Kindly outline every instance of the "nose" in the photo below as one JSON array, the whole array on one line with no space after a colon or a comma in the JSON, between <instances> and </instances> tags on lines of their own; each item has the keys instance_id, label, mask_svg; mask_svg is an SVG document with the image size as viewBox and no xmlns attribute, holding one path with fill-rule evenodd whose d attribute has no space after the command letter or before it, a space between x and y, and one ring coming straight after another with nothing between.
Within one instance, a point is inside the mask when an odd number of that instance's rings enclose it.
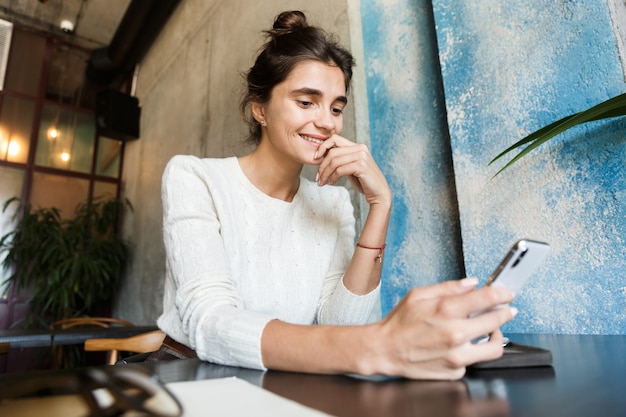
<instances>
[{"instance_id":1,"label":"nose","mask_svg":"<svg viewBox=\"0 0 626 417\"><path fill-rule=\"evenodd\" d=\"M330 109L319 109L317 116L314 122L315 126L321 129L328 130L326 131L333 132L336 128L337 119L336 121L337 116L333 115Z\"/></svg>"}]
</instances>

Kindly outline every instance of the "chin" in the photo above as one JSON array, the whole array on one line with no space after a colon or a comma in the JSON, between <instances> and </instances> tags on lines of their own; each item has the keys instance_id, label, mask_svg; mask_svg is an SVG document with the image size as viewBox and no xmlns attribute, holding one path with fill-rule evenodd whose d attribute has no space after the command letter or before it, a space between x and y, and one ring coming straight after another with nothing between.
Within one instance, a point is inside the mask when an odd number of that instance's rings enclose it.
<instances>
[{"instance_id":1,"label":"chin","mask_svg":"<svg viewBox=\"0 0 626 417\"><path fill-rule=\"evenodd\" d=\"M299 162L306 166L318 166L320 165L320 161L318 160L313 160L312 158L310 159L303 159Z\"/></svg>"}]
</instances>

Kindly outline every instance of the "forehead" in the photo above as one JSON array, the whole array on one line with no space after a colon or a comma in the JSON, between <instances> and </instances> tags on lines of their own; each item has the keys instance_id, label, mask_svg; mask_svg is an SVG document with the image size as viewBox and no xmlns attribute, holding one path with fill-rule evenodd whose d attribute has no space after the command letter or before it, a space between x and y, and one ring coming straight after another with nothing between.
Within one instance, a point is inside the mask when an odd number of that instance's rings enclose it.
<instances>
[{"instance_id":1,"label":"forehead","mask_svg":"<svg viewBox=\"0 0 626 417\"><path fill-rule=\"evenodd\" d=\"M282 87L286 93L303 89L303 88L319 90L323 95L333 98L341 97L346 95L345 82L343 73L339 67L317 61L307 60L296 64L288 76L283 82L276 86L276 88Z\"/></svg>"}]
</instances>

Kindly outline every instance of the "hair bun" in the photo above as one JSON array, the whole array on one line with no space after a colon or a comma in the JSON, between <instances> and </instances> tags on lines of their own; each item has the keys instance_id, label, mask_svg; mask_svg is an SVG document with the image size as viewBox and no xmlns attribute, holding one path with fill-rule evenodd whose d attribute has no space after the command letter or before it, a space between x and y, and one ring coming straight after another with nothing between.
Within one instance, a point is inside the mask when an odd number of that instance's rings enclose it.
<instances>
[{"instance_id":1,"label":"hair bun","mask_svg":"<svg viewBox=\"0 0 626 417\"><path fill-rule=\"evenodd\" d=\"M296 30L304 28L309 26L306 17L304 13L300 11L286 11L281 13L277 16L273 25L273 30L269 31L269 35L280 35L293 32Z\"/></svg>"}]
</instances>

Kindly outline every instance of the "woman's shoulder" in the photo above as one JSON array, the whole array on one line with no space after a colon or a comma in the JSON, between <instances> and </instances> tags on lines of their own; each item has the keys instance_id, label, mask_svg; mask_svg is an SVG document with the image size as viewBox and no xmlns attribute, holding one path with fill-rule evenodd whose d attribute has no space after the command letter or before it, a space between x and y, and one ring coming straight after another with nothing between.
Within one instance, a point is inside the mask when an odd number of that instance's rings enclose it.
<instances>
[{"instance_id":1,"label":"woman's shoulder","mask_svg":"<svg viewBox=\"0 0 626 417\"><path fill-rule=\"evenodd\" d=\"M237 167L236 157L218 158L202 158L192 155L176 155L169 160L165 169L165 175L171 175L176 173L197 175L202 177L207 176L213 177L218 176L220 177L224 175L230 176L235 171Z\"/></svg>"},{"instance_id":2,"label":"woman's shoulder","mask_svg":"<svg viewBox=\"0 0 626 417\"><path fill-rule=\"evenodd\" d=\"M167 164L168 167L172 167L184 169L189 168L193 169L198 167L206 169L216 169L221 170L229 167L233 167L237 157L215 158L201 158L194 155L180 155L176 155L169 160Z\"/></svg>"},{"instance_id":3,"label":"woman's shoulder","mask_svg":"<svg viewBox=\"0 0 626 417\"><path fill-rule=\"evenodd\" d=\"M236 157L220 158L202 158L192 155L176 155L169 160L165 168L163 175L163 179L164 183L178 183L186 181L191 177L195 178L207 184L216 184L230 180L237 172L237 164Z\"/></svg>"}]
</instances>

